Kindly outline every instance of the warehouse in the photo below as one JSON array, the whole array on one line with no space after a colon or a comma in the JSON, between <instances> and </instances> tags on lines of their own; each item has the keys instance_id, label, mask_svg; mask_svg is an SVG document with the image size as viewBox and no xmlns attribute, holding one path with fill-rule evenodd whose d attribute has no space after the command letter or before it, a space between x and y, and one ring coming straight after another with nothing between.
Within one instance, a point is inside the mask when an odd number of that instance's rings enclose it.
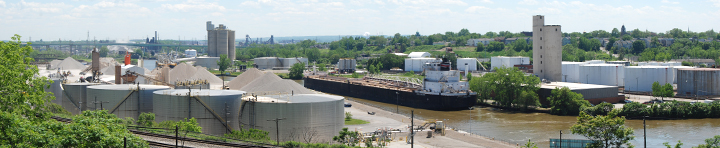
<instances>
[{"instance_id":1,"label":"warehouse","mask_svg":"<svg viewBox=\"0 0 720 148\"><path fill-rule=\"evenodd\" d=\"M177 121L185 119L196 118L198 123L202 128L203 133L215 135L222 135L238 128L238 122L232 122L237 120L240 108L241 101L244 91L230 90L186 89L178 90L162 90L153 92L153 111L156 115L155 121L159 123L168 120Z\"/></svg>"},{"instance_id":2,"label":"warehouse","mask_svg":"<svg viewBox=\"0 0 720 148\"><path fill-rule=\"evenodd\" d=\"M265 131L275 131L279 129L281 131L279 137L281 141L302 141L306 133L317 133L313 138L319 140L314 142L329 142L344 127L344 116L343 97L339 96L318 94L297 94L295 95L250 96L243 97L242 112L240 116L242 128L253 128ZM276 132L269 132L269 137L276 137ZM284 119L277 123L277 128L275 121L268 120L279 119Z\"/></svg>"},{"instance_id":3,"label":"warehouse","mask_svg":"<svg viewBox=\"0 0 720 148\"><path fill-rule=\"evenodd\" d=\"M625 75L624 70L625 66L618 64L585 64L583 65L579 65L579 71L578 76L580 83L593 84L604 85L621 86L625 86L623 81L625 77L623 76Z\"/></svg>"},{"instance_id":4,"label":"warehouse","mask_svg":"<svg viewBox=\"0 0 720 148\"><path fill-rule=\"evenodd\" d=\"M572 92L578 93L583 95L583 98L593 104L598 104L604 102L613 103L617 103L625 99L623 95L618 95L618 87L616 86L603 85L587 84L576 83L558 82L552 82L550 83L542 83L539 92L538 90L538 95L540 99L541 104L545 105L549 105L549 100L546 99L551 96L551 92L555 89L564 87L568 87Z\"/></svg>"},{"instance_id":5,"label":"warehouse","mask_svg":"<svg viewBox=\"0 0 720 148\"><path fill-rule=\"evenodd\" d=\"M624 82L625 86L624 91L629 92L652 92L652 85L654 82L658 82L662 85L668 83L672 83L674 79L673 76L673 71L671 67L665 66L627 66L624 71L625 75Z\"/></svg>"},{"instance_id":6,"label":"warehouse","mask_svg":"<svg viewBox=\"0 0 720 148\"><path fill-rule=\"evenodd\" d=\"M696 96L720 95L720 69L706 68L696 68L694 69L679 69L677 73L677 96L693 97Z\"/></svg>"},{"instance_id":7,"label":"warehouse","mask_svg":"<svg viewBox=\"0 0 720 148\"><path fill-rule=\"evenodd\" d=\"M491 70L495 71L494 70L499 67L514 67L514 65L528 65L530 64L530 60L529 57L509 57L499 56L497 57L491 57Z\"/></svg>"}]
</instances>

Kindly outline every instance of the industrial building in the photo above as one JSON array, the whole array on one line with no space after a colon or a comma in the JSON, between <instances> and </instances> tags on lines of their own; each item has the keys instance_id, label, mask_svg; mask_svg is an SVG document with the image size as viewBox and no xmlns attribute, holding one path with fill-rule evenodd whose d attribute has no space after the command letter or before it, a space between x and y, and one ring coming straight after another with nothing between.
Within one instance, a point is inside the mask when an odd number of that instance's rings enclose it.
<instances>
[{"instance_id":1,"label":"industrial building","mask_svg":"<svg viewBox=\"0 0 720 148\"><path fill-rule=\"evenodd\" d=\"M503 67L514 67L514 65L528 65L530 64L530 60L529 57L510 57L498 56L496 57L491 57L491 70L496 70L496 68Z\"/></svg>"},{"instance_id":2,"label":"industrial building","mask_svg":"<svg viewBox=\"0 0 720 148\"><path fill-rule=\"evenodd\" d=\"M552 82L550 83L542 83L539 92L538 90L538 95L540 99L541 104L548 105L550 101L546 99L551 96L552 90L560 88L565 87L569 88L572 92L578 93L583 95L583 98L593 104L598 104L604 102L613 103L617 103L625 99L623 95L618 95L618 87L616 86L603 85L587 84L576 83L558 82Z\"/></svg>"},{"instance_id":3,"label":"industrial building","mask_svg":"<svg viewBox=\"0 0 720 148\"><path fill-rule=\"evenodd\" d=\"M240 121L243 129L253 128L265 131L269 131L269 137L276 137L276 130L279 130L279 134L280 141L303 141L303 138L307 138L305 133L313 133L317 134L312 138L319 140L314 142L330 142L333 137L337 135L344 125L344 98L340 96L317 94L299 94L291 95L288 94L284 95L256 96L247 96L243 97L241 110ZM268 120L283 119L277 122Z\"/></svg>"},{"instance_id":4,"label":"industrial building","mask_svg":"<svg viewBox=\"0 0 720 148\"><path fill-rule=\"evenodd\" d=\"M431 54L428 52L410 52L412 53L408 54L408 57L411 58L426 58L431 57Z\"/></svg>"},{"instance_id":5,"label":"industrial building","mask_svg":"<svg viewBox=\"0 0 720 148\"><path fill-rule=\"evenodd\" d=\"M544 19L544 15L535 15L533 18L533 72L541 79L545 79L551 81L562 81L562 68L561 64L562 56L562 37L561 39L562 34L561 25L545 25Z\"/></svg>"},{"instance_id":6,"label":"industrial building","mask_svg":"<svg viewBox=\"0 0 720 148\"><path fill-rule=\"evenodd\" d=\"M162 90L153 92L153 111L156 116L155 121L159 123L168 120L177 121L185 119L195 118L201 127L203 133L215 135L222 135L233 130L238 130L240 126L238 122L239 111L241 107L241 101L244 91L230 90L189 89L177 89L175 90Z\"/></svg>"},{"instance_id":7,"label":"industrial building","mask_svg":"<svg viewBox=\"0 0 720 148\"><path fill-rule=\"evenodd\" d=\"M668 83L672 83L674 79L673 73L673 69L668 66L627 66L624 71L625 75L624 83L625 85L624 91L629 92L652 92L652 85L654 82L658 82L662 85Z\"/></svg>"},{"instance_id":8,"label":"industrial building","mask_svg":"<svg viewBox=\"0 0 720 148\"><path fill-rule=\"evenodd\" d=\"M677 74L677 96L693 97L700 96L716 95L720 95L720 69L708 68L696 68L692 69L678 69Z\"/></svg>"},{"instance_id":9,"label":"industrial building","mask_svg":"<svg viewBox=\"0 0 720 148\"><path fill-rule=\"evenodd\" d=\"M130 117L136 119L142 113L153 113L153 104L152 100L154 91L171 89L169 86L153 85L142 85L124 84L122 85L100 85L88 86L86 89L88 101L88 110L97 110L104 109L120 118Z\"/></svg>"},{"instance_id":10,"label":"industrial building","mask_svg":"<svg viewBox=\"0 0 720 148\"><path fill-rule=\"evenodd\" d=\"M456 69L462 71L466 71L464 70L471 71L477 71L478 69L478 63L477 59L473 58L458 58L457 60Z\"/></svg>"},{"instance_id":11,"label":"industrial building","mask_svg":"<svg viewBox=\"0 0 720 148\"><path fill-rule=\"evenodd\" d=\"M254 63L257 69L269 69L273 70L278 69L289 69L293 65L297 63L304 63L307 68L308 63L308 59L303 57L289 58L268 57L259 57L254 59Z\"/></svg>"},{"instance_id":12,"label":"industrial building","mask_svg":"<svg viewBox=\"0 0 720 148\"><path fill-rule=\"evenodd\" d=\"M682 66L680 62L662 62L651 61L647 62L637 62L638 66Z\"/></svg>"},{"instance_id":13,"label":"industrial building","mask_svg":"<svg viewBox=\"0 0 720 148\"><path fill-rule=\"evenodd\" d=\"M209 57L218 57L223 54L227 55L231 59L236 59L235 48L235 30L229 30L225 25L221 24L217 27L214 26L211 21L206 21L206 25L208 33L207 38L208 36L208 48L207 52Z\"/></svg>"},{"instance_id":14,"label":"industrial building","mask_svg":"<svg viewBox=\"0 0 720 148\"><path fill-rule=\"evenodd\" d=\"M404 71L409 71L418 72L423 71L426 63L430 63L434 61L438 61L440 59L434 58L406 58L404 64L405 64L405 68Z\"/></svg>"},{"instance_id":15,"label":"industrial building","mask_svg":"<svg viewBox=\"0 0 720 148\"><path fill-rule=\"evenodd\" d=\"M342 58L344 59L339 59L338 63L337 64L337 71L341 72L342 73L351 73L355 72L355 71L357 64L356 60L354 59L348 59Z\"/></svg>"},{"instance_id":16,"label":"industrial building","mask_svg":"<svg viewBox=\"0 0 720 148\"><path fill-rule=\"evenodd\" d=\"M626 66L619 64L584 64L578 66L578 76L580 83L592 84L605 85L620 86L620 87L624 86L624 81L625 75L624 71Z\"/></svg>"}]
</instances>

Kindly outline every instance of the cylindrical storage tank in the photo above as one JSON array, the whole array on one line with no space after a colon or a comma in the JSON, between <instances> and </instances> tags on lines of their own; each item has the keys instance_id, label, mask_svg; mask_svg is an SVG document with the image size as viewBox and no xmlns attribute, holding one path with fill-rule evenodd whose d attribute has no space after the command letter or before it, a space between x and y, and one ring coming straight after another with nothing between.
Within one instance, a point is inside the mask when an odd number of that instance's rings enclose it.
<instances>
[{"instance_id":1,"label":"cylindrical storage tank","mask_svg":"<svg viewBox=\"0 0 720 148\"><path fill-rule=\"evenodd\" d=\"M688 69L688 68L692 69L697 67L685 66L672 66L673 72L673 76L672 74L673 80L673 84L677 84L677 73L679 69Z\"/></svg>"},{"instance_id":2,"label":"cylindrical storage tank","mask_svg":"<svg viewBox=\"0 0 720 148\"><path fill-rule=\"evenodd\" d=\"M159 123L168 120L177 121L185 119L196 118L199 124L202 128L203 133L215 135L222 135L229 132L229 130L237 130L239 126L238 121L241 99L245 91L229 90L187 89L178 89L174 90L165 90L155 91L153 95L153 111L156 115L155 121Z\"/></svg>"},{"instance_id":3,"label":"cylindrical storage tank","mask_svg":"<svg viewBox=\"0 0 720 148\"><path fill-rule=\"evenodd\" d=\"M51 102L62 106L63 96L62 80L61 80L58 78L52 78L52 84L48 84L50 85L50 87L49 91L53 93L53 95L55 98Z\"/></svg>"},{"instance_id":4,"label":"cylindrical storage tank","mask_svg":"<svg viewBox=\"0 0 720 148\"><path fill-rule=\"evenodd\" d=\"M207 67L205 68L216 69L220 67L217 64L217 60L218 62L220 58L218 57L198 57L197 56L195 65L198 66Z\"/></svg>"},{"instance_id":5,"label":"cylindrical storage tank","mask_svg":"<svg viewBox=\"0 0 720 148\"><path fill-rule=\"evenodd\" d=\"M215 30L218 32L217 37L216 45L217 53L217 57L221 56L223 54L227 55L228 53L228 30Z\"/></svg>"},{"instance_id":6,"label":"cylindrical storage tank","mask_svg":"<svg viewBox=\"0 0 720 148\"><path fill-rule=\"evenodd\" d=\"M87 110L88 104L89 104L88 100L86 96L86 90L88 86L97 85L99 85L99 83L71 83L67 84L64 84L63 87L64 90L62 100L62 106L68 111L74 114L79 114L83 111Z\"/></svg>"},{"instance_id":7,"label":"cylindrical storage tank","mask_svg":"<svg viewBox=\"0 0 720 148\"><path fill-rule=\"evenodd\" d=\"M146 85L142 84L140 85L124 84L122 85L105 85L87 86L87 96L91 104L89 104L88 110L95 110L104 109L120 118L131 117L137 119L140 113L153 113L153 102L152 100L154 91L171 89L167 86L155 85Z\"/></svg>"},{"instance_id":8,"label":"cylindrical storage tank","mask_svg":"<svg viewBox=\"0 0 720 148\"><path fill-rule=\"evenodd\" d=\"M579 82L589 84L607 85L616 86L624 86L623 78L625 74L624 71L625 66L620 64L587 64L583 65L579 65Z\"/></svg>"},{"instance_id":9,"label":"cylindrical storage tank","mask_svg":"<svg viewBox=\"0 0 720 148\"><path fill-rule=\"evenodd\" d=\"M587 64L584 62L562 62L562 78L563 82L570 82L577 83L581 82L579 80L579 66L582 65Z\"/></svg>"},{"instance_id":10,"label":"cylindrical storage tank","mask_svg":"<svg viewBox=\"0 0 720 148\"><path fill-rule=\"evenodd\" d=\"M330 142L333 137L337 135L344 125L344 98L340 96L317 94L298 94L290 96L269 96L247 97L243 98L243 104L240 122L244 129L254 128L269 132L269 137L277 137L274 131L278 129L275 122L270 120L279 118L283 119L278 122L280 133L279 137L281 141L302 141L303 135L297 133L318 133L313 139L318 139L318 142Z\"/></svg>"},{"instance_id":11,"label":"cylindrical storage tank","mask_svg":"<svg viewBox=\"0 0 720 148\"><path fill-rule=\"evenodd\" d=\"M232 62L233 61L236 59L236 55L235 40L235 31L231 30L228 30L228 42L227 46L228 50L228 58L230 58Z\"/></svg>"},{"instance_id":12,"label":"cylindrical storage tank","mask_svg":"<svg viewBox=\"0 0 720 148\"><path fill-rule=\"evenodd\" d=\"M208 51L207 49L208 56L215 57L217 56L217 37L218 31L216 30L208 30Z\"/></svg>"},{"instance_id":13,"label":"cylindrical storage tank","mask_svg":"<svg viewBox=\"0 0 720 148\"><path fill-rule=\"evenodd\" d=\"M672 75L673 69L667 66L629 66L625 68L624 74L625 72L624 81L625 86L624 90L632 92L652 92L652 85L654 82L658 82L662 85L665 85L667 83L672 83L673 80Z\"/></svg>"},{"instance_id":14,"label":"cylindrical storage tank","mask_svg":"<svg viewBox=\"0 0 720 148\"><path fill-rule=\"evenodd\" d=\"M692 69L679 69L677 73L677 96L687 96L692 97L699 96L716 95L720 95L720 69L708 68L696 68Z\"/></svg>"}]
</instances>

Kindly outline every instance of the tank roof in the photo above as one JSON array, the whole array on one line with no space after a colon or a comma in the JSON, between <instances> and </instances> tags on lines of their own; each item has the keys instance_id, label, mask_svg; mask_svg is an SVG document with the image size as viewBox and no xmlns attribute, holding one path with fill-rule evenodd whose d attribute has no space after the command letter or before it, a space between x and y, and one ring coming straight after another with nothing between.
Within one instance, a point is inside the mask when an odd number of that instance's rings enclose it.
<instances>
[{"instance_id":1,"label":"tank roof","mask_svg":"<svg viewBox=\"0 0 720 148\"><path fill-rule=\"evenodd\" d=\"M321 94L297 94L292 96L286 95L280 95L258 96L257 98L257 102L270 103L307 103L326 102L333 101L342 100L345 98L341 96L340 96ZM250 99L255 97L249 96L243 98L243 100L248 101L246 100Z\"/></svg>"},{"instance_id":2,"label":"tank roof","mask_svg":"<svg viewBox=\"0 0 720 148\"><path fill-rule=\"evenodd\" d=\"M682 68L677 70L688 71L720 71L720 69L714 68Z\"/></svg>"},{"instance_id":3,"label":"tank roof","mask_svg":"<svg viewBox=\"0 0 720 148\"><path fill-rule=\"evenodd\" d=\"M138 87L138 85L130 84L122 84L120 85L100 85L88 86L88 88L97 89L118 90L123 90L134 89ZM140 84L139 87L142 89L170 89L170 87L169 86L155 85Z\"/></svg>"},{"instance_id":4,"label":"tank roof","mask_svg":"<svg viewBox=\"0 0 720 148\"><path fill-rule=\"evenodd\" d=\"M238 95L242 95L246 93L245 91L233 90L219 90L201 89L203 90L197 89L174 89L172 90L161 90L153 92L154 94L165 95L173 95L180 96L187 95L188 92L191 92L193 96L223 96Z\"/></svg>"},{"instance_id":5,"label":"tank roof","mask_svg":"<svg viewBox=\"0 0 720 148\"><path fill-rule=\"evenodd\" d=\"M592 84L575 83L561 82L553 82L549 83L541 83L541 88L548 89L552 89L564 87L568 87L571 90L592 89L607 88L617 88L617 86L602 85Z\"/></svg>"}]
</instances>

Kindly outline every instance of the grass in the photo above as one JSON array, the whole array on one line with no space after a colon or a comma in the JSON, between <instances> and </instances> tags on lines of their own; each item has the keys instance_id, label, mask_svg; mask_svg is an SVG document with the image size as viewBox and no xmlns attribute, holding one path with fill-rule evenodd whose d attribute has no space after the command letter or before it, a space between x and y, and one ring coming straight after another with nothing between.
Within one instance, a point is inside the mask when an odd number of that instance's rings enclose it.
<instances>
[{"instance_id":1,"label":"grass","mask_svg":"<svg viewBox=\"0 0 720 148\"><path fill-rule=\"evenodd\" d=\"M216 70L210 70L208 71L215 75L220 75L220 71ZM226 76L237 76L243 73L244 72L233 72L229 75ZM226 73L228 72L227 70Z\"/></svg>"},{"instance_id":2,"label":"grass","mask_svg":"<svg viewBox=\"0 0 720 148\"><path fill-rule=\"evenodd\" d=\"M357 119L346 119L345 121L345 125L357 125L370 123L368 121Z\"/></svg>"}]
</instances>

